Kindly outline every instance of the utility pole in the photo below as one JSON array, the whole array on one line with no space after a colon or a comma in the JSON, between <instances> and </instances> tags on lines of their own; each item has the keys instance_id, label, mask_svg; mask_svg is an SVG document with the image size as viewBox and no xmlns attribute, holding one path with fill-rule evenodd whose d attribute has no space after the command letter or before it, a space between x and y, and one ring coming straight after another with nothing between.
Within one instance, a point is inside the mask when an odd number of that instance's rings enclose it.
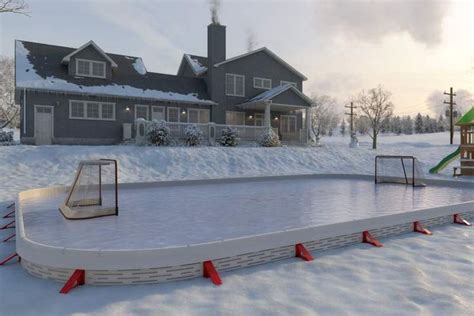
<instances>
[{"instance_id":1,"label":"utility pole","mask_svg":"<svg viewBox=\"0 0 474 316\"><path fill-rule=\"evenodd\" d=\"M351 101L349 106L346 105L345 108L350 108L350 113L348 113L346 112L345 114L350 116L350 132L352 138L354 131L354 117L356 114L354 113L354 109L358 108L352 104L354 103Z\"/></svg>"},{"instance_id":2,"label":"utility pole","mask_svg":"<svg viewBox=\"0 0 474 316\"><path fill-rule=\"evenodd\" d=\"M450 131L450 142L451 146L453 144L454 130L454 123L453 106L457 104L453 101L453 97L457 95L454 93L453 92L453 87L450 87L450 93L444 92L444 95L448 95L449 97L449 102L445 101L442 103L447 104L449 104L449 111Z\"/></svg>"}]
</instances>

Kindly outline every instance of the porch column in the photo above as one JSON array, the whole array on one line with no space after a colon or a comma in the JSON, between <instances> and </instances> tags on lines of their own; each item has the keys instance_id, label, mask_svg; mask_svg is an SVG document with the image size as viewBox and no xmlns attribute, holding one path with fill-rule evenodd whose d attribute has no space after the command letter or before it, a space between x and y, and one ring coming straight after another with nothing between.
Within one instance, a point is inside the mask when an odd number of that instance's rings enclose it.
<instances>
[{"instance_id":1,"label":"porch column","mask_svg":"<svg viewBox=\"0 0 474 316\"><path fill-rule=\"evenodd\" d=\"M306 108L306 126L307 132L306 130L307 138L306 140L307 142L312 141L313 138L311 124L311 108Z\"/></svg>"},{"instance_id":2,"label":"porch column","mask_svg":"<svg viewBox=\"0 0 474 316\"><path fill-rule=\"evenodd\" d=\"M266 101L265 106L264 121L264 125L271 128L271 117L270 110L271 104L267 102Z\"/></svg>"}]
</instances>

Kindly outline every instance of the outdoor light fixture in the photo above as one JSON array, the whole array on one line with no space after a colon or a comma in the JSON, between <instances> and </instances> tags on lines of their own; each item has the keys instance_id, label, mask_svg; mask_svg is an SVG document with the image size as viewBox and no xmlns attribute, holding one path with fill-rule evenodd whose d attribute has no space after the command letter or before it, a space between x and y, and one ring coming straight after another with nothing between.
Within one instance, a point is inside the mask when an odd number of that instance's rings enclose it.
<instances>
[{"instance_id":1,"label":"outdoor light fixture","mask_svg":"<svg viewBox=\"0 0 474 316\"><path fill-rule=\"evenodd\" d=\"M130 111L130 108L127 106L125 109L125 111Z\"/></svg>"},{"instance_id":2,"label":"outdoor light fixture","mask_svg":"<svg viewBox=\"0 0 474 316\"><path fill-rule=\"evenodd\" d=\"M184 114L185 116L186 112L184 109L181 113L182 113L183 116Z\"/></svg>"},{"instance_id":3,"label":"outdoor light fixture","mask_svg":"<svg viewBox=\"0 0 474 316\"><path fill-rule=\"evenodd\" d=\"M279 118L278 117L274 117L274 120L278 120Z\"/></svg>"},{"instance_id":4,"label":"outdoor light fixture","mask_svg":"<svg viewBox=\"0 0 474 316\"><path fill-rule=\"evenodd\" d=\"M253 119L253 116L251 115L248 116L249 119Z\"/></svg>"}]
</instances>

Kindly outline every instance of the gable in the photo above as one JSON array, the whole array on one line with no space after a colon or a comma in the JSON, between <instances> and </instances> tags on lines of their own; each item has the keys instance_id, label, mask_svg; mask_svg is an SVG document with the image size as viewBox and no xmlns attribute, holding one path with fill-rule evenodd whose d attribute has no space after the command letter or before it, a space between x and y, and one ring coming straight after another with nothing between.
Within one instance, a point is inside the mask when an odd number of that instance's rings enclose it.
<instances>
[{"instance_id":1,"label":"gable","mask_svg":"<svg viewBox=\"0 0 474 316\"><path fill-rule=\"evenodd\" d=\"M181 61L178 71L177 75L192 77L197 77L202 75L207 72L207 66L208 62L206 57L192 55L188 54L184 54Z\"/></svg>"},{"instance_id":2,"label":"gable","mask_svg":"<svg viewBox=\"0 0 474 316\"><path fill-rule=\"evenodd\" d=\"M78 56L90 55L93 56L100 56L102 59L102 61L106 61L110 63L111 67L117 67L117 65L113 59L109 56L97 45L92 41L90 41L83 45L79 48L73 51L67 55L62 59L62 63L64 64L68 64L69 63L71 58L78 58ZM96 60L98 59L93 59Z\"/></svg>"},{"instance_id":3,"label":"gable","mask_svg":"<svg viewBox=\"0 0 474 316\"><path fill-rule=\"evenodd\" d=\"M254 55L265 55L270 58L278 64L286 69L298 77L302 80L307 80L307 77L302 74L278 56L267 48L265 47L240 55L234 57L226 60L222 62L215 64L214 67L219 67L227 64L239 62L241 64L246 62L246 61L254 59Z\"/></svg>"},{"instance_id":4,"label":"gable","mask_svg":"<svg viewBox=\"0 0 474 316\"><path fill-rule=\"evenodd\" d=\"M290 105L307 106L311 106L311 103L307 100L299 95L292 89L289 89L271 98L272 103L277 104L286 104Z\"/></svg>"}]
</instances>

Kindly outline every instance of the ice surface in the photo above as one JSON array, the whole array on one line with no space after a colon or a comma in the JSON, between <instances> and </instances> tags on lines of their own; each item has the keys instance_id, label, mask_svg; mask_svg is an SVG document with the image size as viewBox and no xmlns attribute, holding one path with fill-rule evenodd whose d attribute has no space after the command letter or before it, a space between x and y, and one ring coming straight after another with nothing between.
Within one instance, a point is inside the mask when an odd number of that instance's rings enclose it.
<instances>
[{"instance_id":1,"label":"ice surface","mask_svg":"<svg viewBox=\"0 0 474 316\"><path fill-rule=\"evenodd\" d=\"M141 249L192 244L273 232L289 229L308 227L398 213L473 200L472 188L456 188L433 186L421 188L395 184L374 185L373 181L365 180L325 178L298 178L294 179L200 184L179 186L151 187L143 189L123 189L119 191L120 215L79 221L71 221L64 219L57 209L64 198L63 194L45 198L27 200L23 208L26 235L34 241L54 246L71 248L114 249Z\"/></svg>"}]
</instances>

